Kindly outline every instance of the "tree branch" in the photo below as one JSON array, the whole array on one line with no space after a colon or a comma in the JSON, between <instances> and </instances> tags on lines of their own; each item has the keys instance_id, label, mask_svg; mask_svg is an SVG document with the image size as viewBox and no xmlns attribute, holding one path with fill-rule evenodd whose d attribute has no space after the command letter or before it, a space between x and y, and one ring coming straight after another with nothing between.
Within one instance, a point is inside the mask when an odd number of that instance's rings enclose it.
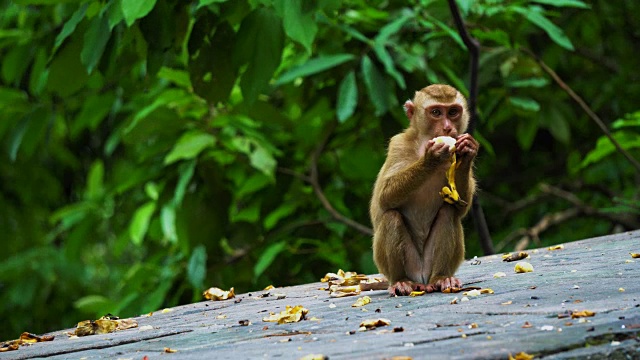
<instances>
[{"instance_id":1,"label":"tree branch","mask_svg":"<svg viewBox=\"0 0 640 360\"><path fill-rule=\"evenodd\" d=\"M477 123L477 113L476 108L478 89L478 79L479 57L480 46L478 41L470 36L463 21L458 7L455 0L448 0L449 7L458 31L462 39L470 54L470 81L468 103L468 107L470 118L469 125L467 131L469 134L473 134ZM485 255L494 254L493 244L484 213L479 201L477 194L474 194L471 211L480 239L480 244Z\"/></svg>"},{"instance_id":2,"label":"tree branch","mask_svg":"<svg viewBox=\"0 0 640 360\"><path fill-rule=\"evenodd\" d=\"M575 93L571 87L564 82L554 70L548 67L544 61L527 49L522 49L527 53L536 60L536 61L545 72L550 75L553 79L586 113L600 128L607 138L612 142L615 147L635 168L637 172L640 172L640 163L619 144L612 135L608 128L595 112L586 104L582 98Z\"/></svg>"},{"instance_id":3,"label":"tree branch","mask_svg":"<svg viewBox=\"0 0 640 360\"><path fill-rule=\"evenodd\" d=\"M310 183L316 195L326 210L331 214L334 219L351 227L366 235L373 236L373 231L372 229L357 222L339 213L331 204L325 195L319 182L318 175L318 168L317 164L319 156L320 156L333 130L332 129L326 133L326 134L314 152L311 156L310 172L309 177L305 179Z\"/></svg>"}]
</instances>

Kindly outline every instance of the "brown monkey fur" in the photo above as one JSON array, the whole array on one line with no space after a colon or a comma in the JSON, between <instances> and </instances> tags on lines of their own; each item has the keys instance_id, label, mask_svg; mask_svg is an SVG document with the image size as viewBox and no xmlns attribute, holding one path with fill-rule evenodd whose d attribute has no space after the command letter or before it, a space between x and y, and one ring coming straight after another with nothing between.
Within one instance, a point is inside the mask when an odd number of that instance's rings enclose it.
<instances>
[{"instance_id":1,"label":"brown monkey fur","mask_svg":"<svg viewBox=\"0 0 640 360\"><path fill-rule=\"evenodd\" d=\"M462 287L461 281L452 276L464 259L464 237L461 220L468 212L475 189L475 180L473 176L473 163L479 147L478 143L470 134L465 134L469 119L466 102L462 94L451 86L435 84L416 92L413 101L409 100L405 103L405 112L411 123L407 129L390 140L386 160L377 177L370 206L370 214L374 230L373 245L374 260L380 272L386 276L389 282L389 292L393 295L407 295L412 291L424 290L430 292ZM439 192L446 183L446 172L451 164L451 154L447 145L442 143L436 144L432 139L439 136L450 136L456 139L456 152L459 165L456 171L455 182L461 198L467 202L462 205L452 205L444 202Z\"/></svg>"}]
</instances>

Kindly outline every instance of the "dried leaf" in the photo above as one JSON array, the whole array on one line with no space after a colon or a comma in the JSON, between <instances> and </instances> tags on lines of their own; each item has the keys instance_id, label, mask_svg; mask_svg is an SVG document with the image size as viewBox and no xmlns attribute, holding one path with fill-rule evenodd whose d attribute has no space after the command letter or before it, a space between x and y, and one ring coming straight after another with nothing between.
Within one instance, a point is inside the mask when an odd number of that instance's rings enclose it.
<instances>
[{"instance_id":1,"label":"dried leaf","mask_svg":"<svg viewBox=\"0 0 640 360\"><path fill-rule=\"evenodd\" d=\"M355 296L360 294L361 293L361 289L359 285L344 286L336 285L332 285L330 288L330 296L333 297L338 298L348 296Z\"/></svg>"},{"instance_id":2,"label":"dried leaf","mask_svg":"<svg viewBox=\"0 0 640 360\"><path fill-rule=\"evenodd\" d=\"M304 356L298 360L328 360L329 358L330 357L320 354L309 354L305 356Z\"/></svg>"},{"instance_id":3,"label":"dried leaf","mask_svg":"<svg viewBox=\"0 0 640 360\"><path fill-rule=\"evenodd\" d=\"M425 294L427 292L423 291L412 291L410 294L411 297L421 296Z\"/></svg>"},{"instance_id":4,"label":"dried leaf","mask_svg":"<svg viewBox=\"0 0 640 360\"><path fill-rule=\"evenodd\" d=\"M494 294L494 291L490 288L484 288L486 289L481 289L480 292L482 294Z\"/></svg>"},{"instance_id":5,"label":"dried leaf","mask_svg":"<svg viewBox=\"0 0 640 360\"><path fill-rule=\"evenodd\" d=\"M502 272L498 272L494 274L493 277L496 278L506 277L506 273Z\"/></svg>"},{"instance_id":6,"label":"dried leaf","mask_svg":"<svg viewBox=\"0 0 640 360\"><path fill-rule=\"evenodd\" d=\"M586 317L593 317L596 313L592 311L586 310L582 310L584 311L575 311L571 313L571 317L572 319Z\"/></svg>"},{"instance_id":7,"label":"dried leaf","mask_svg":"<svg viewBox=\"0 0 640 360\"><path fill-rule=\"evenodd\" d=\"M138 323L134 320L129 318L130 319L125 319L117 320L117 325L116 330L121 331L119 330L124 330L138 327Z\"/></svg>"},{"instance_id":8,"label":"dried leaf","mask_svg":"<svg viewBox=\"0 0 640 360\"><path fill-rule=\"evenodd\" d=\"M360 307L369 304L371 301L370 297L366 296L365 296L361 298L358 298L356 302L353 305L352 303L352 307Z\"/></svg>"},{"instance_id":9,"label":"dried leaf","mask_svg":"<svg viewBox=\"0 0 640 360\"><path fill-rule=\"evenodd\" d=\"M509 356L509 360L530 360L534 359L534 356L526 353L524 352L519 352L513 357L510 353Z\"/></svg>"},{"instance_id":10,"label":"dried leaf","mask_svg":"<svg viewBox=\"0 0 640 360\"><path fill-rule=\"evenodd\" d=\"M455 298L451 300L450 303L451 304L458 304L458 299L457 297L453 297Z\"/></svg>"},{"instance_id":11,"label":"dried leaf","mask_svg":"<svg viewBox=\"0 0 640 360\"><path fill-rule=\"evenodd\" d=\"M511 299L510 301L504 302L500 304L502 305L511 305L512 303Z\"/></svg>"},{"instance_id":12,"label":"dried leaf","mask_svg":"<svg viewBox=\"0 0 640 360\"><path fill-rule=\"evenodd\" d=\"M382 318L377 318L379 319L375 319L365 320L361 322L360 327L363 328L363 327L367 330L371 330L377 328L375 327L387 326L391 324L390 320Z\"/></svg>"},{"instance_id":13,"label":"dried leaf","mask_svg":"<svg viewBox=\"0 0 640 360\"><path fill-rule=\"evenodd\" d=\"M514 269L516 273L520 273L533 272L533 267L530 263L526 262L520 262L516 264Z\"/></svg>"},{"instance_id":14,"label":"dried leaf","mask_svg":"<svg viewBox=\"0 0 640 360\"><path fill-rule=\"evenodd\" d=\"M286 310L282 311L278 314L271 313L269 317L262 318L264 322L276 322L279 324L298 322L303 319L304 319L309 310L300 305L294 307L287 305Z\"/></svg>"},{"instance_id":15,"label":"dried leaf","mask_svg":"<svg viewBox=\"0 0 640 360\"><path fill-rule=\"evenodd\" d=\"M554 246L548 247L548 250L551 251L559 250L564 249L564 245L558 245Z\"/></svg>"},{"instance_id":16,"label":"dried leaf","mask_svg":"<svg viewBox=\"0 0 640 360\"><path fill-rule=\"evenodd\" d=\"M515 253L511 254L507 254L503 255L503 261L508 262L516 261L524 259L529 257L529 254L526 252L523 251Z\"/></svg>"},{"instance_id":17,"label":"dried leaf","mask_svg":"<svg viewBox=\"0 0 640 360\"><path fill-rule=\"evenodd\" d=\"M619 292L624 292L625 290L625 289L621 287L621 288L618 289Z\"/></svg>"},{"instance_id":18,"label":"dried leaf","mask_svg":"<svg viewBox=\"0 0 640 360\"><path fill-rule=\"evenodd\" d=\"M634 258L640 258L640 253L630 253L631 257Z\"/></svg>"},{"instance_id":19,"label":"dried leaf","mask_svg":"<svg viewBox=\"0 0 640 360\"><path fill-rule=\"evenodd\" d=\"M235 294L233 286L229 291L225 291L215 287L211 287L203 293L203 295L207 300L218 301L230 299L235 297Z\"/></svg>"},{"instance_id":20,"label":"dried leaf","mask_svg":"<svg viewBox=\"0 0 640 360\"><path fill-rule=\"evenodd\" d=\"M470 286L472 287L456 288L450 288L442 290L442 293L456 293L466 291L479 290L482 288L478 287L476 287Z\"/></svg>"},{"instance_id":21,"label":"dried leaf","mask_svg":"<svg viewBox=\"0 0 640 360\"><path fill-rule=\"evenodd\" d=\"M164 352L167 353L176 353L177 351L177 350L169 348L170 347L164 347Z\"/></svg>"},{"instance_id":22,"label":"dried leaf","mask_svg":"<svg viewBox=\"0 0 640 360\"><path fill-rule=\"evenodd\" d=\"M269 285L263 289L266 291L276 288L272 285Z\"/></svg>"}]
</instances>

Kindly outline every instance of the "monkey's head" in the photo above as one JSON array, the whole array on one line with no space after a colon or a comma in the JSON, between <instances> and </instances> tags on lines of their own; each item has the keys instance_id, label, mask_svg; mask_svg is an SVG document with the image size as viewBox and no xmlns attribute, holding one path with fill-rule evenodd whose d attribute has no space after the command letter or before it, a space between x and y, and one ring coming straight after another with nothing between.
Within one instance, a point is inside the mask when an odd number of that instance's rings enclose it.
<instances>
[{"instance_id":1,"label":"monkey's head","mask_svg":"<svg viewBox=\"0 0 640 360\"><path fill-rule=\"evenodd\" d=\"M429 137L446 136L457 137L467 130L469 119L466 100L462 94L456 89L448 85L436 84L426 87L416 92L413 100L407 100L404 105L405 112L410 121L410 127L414 128L421 134L431 136Z\"/></svg>"}]
</instances>

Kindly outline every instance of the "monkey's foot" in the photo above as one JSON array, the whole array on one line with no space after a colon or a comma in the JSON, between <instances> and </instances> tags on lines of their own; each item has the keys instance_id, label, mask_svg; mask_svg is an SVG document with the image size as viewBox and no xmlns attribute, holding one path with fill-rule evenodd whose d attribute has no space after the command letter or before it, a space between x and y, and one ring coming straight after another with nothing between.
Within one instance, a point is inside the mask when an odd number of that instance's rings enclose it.
<instances>
[{"instance_id":1,"label":"monkey's foot","mask_svg":"<svg viewBox=\"0 0 640 360\"><path fill-rule=\"evenodd\" d=\"M452 277L443 278L436 281L435 283L426 285L424 290L428 293L437 291L444 292L450 292L455 289L460 289L462 286L462 282L458 278Z\"/></svg>"},{"instance_id":2,"label":"monkey's foot","mask_svg":"<svg viewBox=\"0 0 640 360\"><path fill-rule=\"evenodd\" d=\"M407 280L403 280L405 281L399 281L389 286L388 290L391 296L405 296L410 295L412 291L416 288L416 284L414 282Z\"/></svg>"}]
</instances>

